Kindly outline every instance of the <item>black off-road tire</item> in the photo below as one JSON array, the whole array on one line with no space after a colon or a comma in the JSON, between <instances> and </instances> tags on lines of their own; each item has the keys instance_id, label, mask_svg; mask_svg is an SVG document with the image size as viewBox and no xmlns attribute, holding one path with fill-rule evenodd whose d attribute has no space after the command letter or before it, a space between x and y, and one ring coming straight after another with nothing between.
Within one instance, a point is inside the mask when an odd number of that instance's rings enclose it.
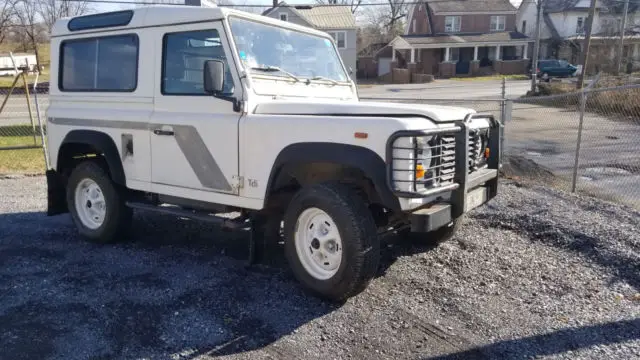
<instances>
[{"instance_id":1,"label":"black off-road tire","mask_svg":"<svg viewBox=\"0 0 640 360\"><path fill-rule=\"evenodd\" d=\"M79 164L72 170L67 183L67 188L66 192L69 211L80 235L87 240L94 243L103 244L112 243L118 241L124 236L130 228L133 213L132 210L125 205L125 190L113 182L106 171L98 162L89 160ZM106 207L106 214L103 223L95 230L85 226L79 218L74 199L76 187L82 180L87 178L93 180L100 188L104 196Z\"/></svg>"},{"instance_id":2,"label":"black off-road tire","mask_svg":"<svg viewBox=\"0 0 640 360\"><path fill-rule=\"evenodd\" d=\"M294 196L287 209L284 218L285 254L294 275L306 289L316 296L332 301L341 302L363 291L368 285L377 272L380 256L380 243L373 217L361 196L349 186L334 182L316 184L302 189ZM305 269L298 256L294 239L298 218L304 210L313 207L322 210L331 217L335 223L340 234L343 249L340 265L335 275L325 280L320 280L310 275Z\"/></svg>"},{"instance_id":3,"label":"black off-road tire","mask_svg":"<svg viewBox=\"0 0 640 360\"><path fill-rule=\"evenodd\" d=\"M435 246L448 241L452 238L461 226L464 219L464 215L453 221L450 225L442 227L430 232L411 232L410 229L403 229L399 234L402 239L417 244Z\"/></svg>"}]
</instances>

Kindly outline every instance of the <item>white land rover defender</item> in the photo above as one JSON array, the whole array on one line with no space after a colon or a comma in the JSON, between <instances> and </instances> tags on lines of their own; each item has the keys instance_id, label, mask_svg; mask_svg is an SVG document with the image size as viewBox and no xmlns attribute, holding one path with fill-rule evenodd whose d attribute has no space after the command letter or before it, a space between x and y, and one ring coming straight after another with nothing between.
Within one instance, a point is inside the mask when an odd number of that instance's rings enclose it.
<instances>
[{"instance_id":1,"label":"white land rover defender","mask_svg":"<svg viewBox=\"0 0 640 360\"><path fill-rule=\"evenodd\" d=\"M483 115L464 108L359 101L356 87L345 68L332 38L324 32L261 16L220 8L156 6L58 20L52 29L50 105L47 110L47 133L51 164L47 172L49 216L69 212L80 234L92 242L106 243L122 239L131 224L133 208L220 223L228 228L251 228L250 259L255 263L263 246L283 235L286 257L296 278L309 290L327 299L343 300L362 291L376 273L380 255L380 233L395 231L414 238L437 242L451 237L462 215L496 196L502 127L491 115ZM236 219L214 215L232 212L242 214Z\"/></svg>"}]
</instances>

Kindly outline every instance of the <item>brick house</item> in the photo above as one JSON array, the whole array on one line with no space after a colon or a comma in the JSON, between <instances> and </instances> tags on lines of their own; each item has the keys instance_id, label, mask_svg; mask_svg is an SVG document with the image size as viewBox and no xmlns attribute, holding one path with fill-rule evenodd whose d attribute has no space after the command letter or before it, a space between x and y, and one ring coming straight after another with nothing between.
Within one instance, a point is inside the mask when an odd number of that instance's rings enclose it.
<instances>
[{"instance_id":1,"label":"brick house","mask_svg":"<svg viewBox=\"0 0 640 360\"><path fill-rule=\"evenodd\" d=\"M496 73L505 74L525 74L528 61L528 48L533 39L518 31L516 24L517 9L507 0L455 0L445 1L435 0L415 3L408 10L405 34L395 38L390 42L391 52L390 70L398 67L397 53L401 52L407 61L406 68L412 73L430 74L444 78L453 76L476 75Z\"/></svg>"}]
</instances>

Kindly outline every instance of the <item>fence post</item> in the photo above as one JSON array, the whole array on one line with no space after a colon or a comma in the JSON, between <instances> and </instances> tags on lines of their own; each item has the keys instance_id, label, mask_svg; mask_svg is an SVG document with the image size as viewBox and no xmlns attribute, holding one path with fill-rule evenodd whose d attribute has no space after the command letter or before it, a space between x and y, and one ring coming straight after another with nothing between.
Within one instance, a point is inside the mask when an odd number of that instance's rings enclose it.
<instances>
[{"instance_id":1,"label":"fence post","mask_svg":"<svg viewBox=\"0 0 640 360\"><path fill-rule=\"evenodd\" d=\"M577 177L579 164L579 157L581 144L581 140L583 128L584 115L586 106L586 93L584 87L580 92L580 115L579 120L577 141L576 148L575 159L573 171L572 187L571 192L576 192Z\"/></svg>"},{"instance_id":2,"label":"fence post","mask_svg":"<svg viewBox=\"0 0 640 360\"><path fill-rule=\"evenodd\" d=\"M39 77L39 72L40 71L36 72L36 76L35 80L33 84L33 91L36 110L36 114L40 130L41 143L45 162L45 171L50 170L50 162L48 154L46 142L45 131L41 118L37 93L37 88Z\"/></svg>"},{"instance_id":3,"label":"fence post","mask_svg":"<svg viewBox=\"0 0 640 360\"><path fill-rule=\"evenodd\" d=\"M505 147L504 144L505 138L504 134L506 130L506 124L511 122L513 109L513 100L503 100L503 115L501 121L502 124L500 138L500 158L504 160L504 151Z\"/></svg>"}]
</instances>

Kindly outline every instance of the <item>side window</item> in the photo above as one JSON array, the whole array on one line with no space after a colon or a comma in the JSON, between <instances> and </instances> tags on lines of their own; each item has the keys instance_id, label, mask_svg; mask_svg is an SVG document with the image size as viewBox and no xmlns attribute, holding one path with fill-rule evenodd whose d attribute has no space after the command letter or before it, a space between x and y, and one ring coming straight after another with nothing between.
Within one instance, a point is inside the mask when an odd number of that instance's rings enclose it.
<instances>
[{"instance_id":1,"label":"side window","mask_svg":"<svg viewBox=\"0 0 640 360\"><path fill-rule=\"evenodd\" d=\"M222 60L225 64L224 93L229 94L233 93L234 86L233 81L224 50L217 30L199 30L185 32L169 33L164 36L163 43L163 55L161 89L163 95L205 95L203 83L203 68L205 60Z\"/></svg>"},{"instance_id":2,"label":"side window","mask_svg":"<svg viewBox=\"0 0 640 360\"><path fill-rule=\"evenodd\" d=\"M61 91L93 91L130 92L134 91L137 85L137 73L139 41L137 36L133 34L94 38L88 38L64 41L61 45L60 58L60 73L58 86Z\"/></svg>"}]
</instances>

